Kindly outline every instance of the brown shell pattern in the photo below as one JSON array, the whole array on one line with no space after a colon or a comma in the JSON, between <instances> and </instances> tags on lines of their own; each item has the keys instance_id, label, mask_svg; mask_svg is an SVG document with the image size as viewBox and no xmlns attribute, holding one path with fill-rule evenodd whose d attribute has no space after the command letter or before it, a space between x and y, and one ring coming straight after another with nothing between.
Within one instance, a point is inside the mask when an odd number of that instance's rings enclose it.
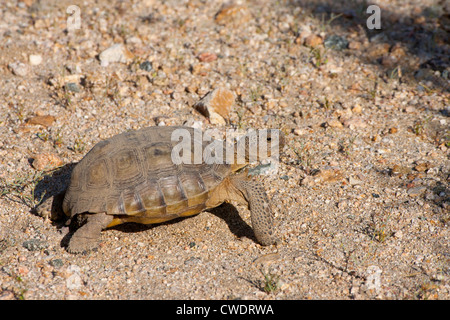
<instances>
[{"instance_id":1,"label":"brown shell pattern","mask_svg":"<svg viewBox=\"0 0 450 320\"><path fill-rule=\"evenodd\" d=\"M181 128L190 130L193 145L194 129L185 127L150 127L136 131L123 133L98 143L75 167L72 173L70 185L66 193L63 205L64 212L70 216L80 213L88 212L92 213L105 212L112 215L122 216L128 221L141 221L155 222L168 220L180 216L197 213L204 209L211 190L218 186L231 170L229 165L185 164L176 165L172 162L171 155L172 149L179 141L170 141L173 130ZM203 149L209 143L201 142Z\"/></svg>"}]
</instances>

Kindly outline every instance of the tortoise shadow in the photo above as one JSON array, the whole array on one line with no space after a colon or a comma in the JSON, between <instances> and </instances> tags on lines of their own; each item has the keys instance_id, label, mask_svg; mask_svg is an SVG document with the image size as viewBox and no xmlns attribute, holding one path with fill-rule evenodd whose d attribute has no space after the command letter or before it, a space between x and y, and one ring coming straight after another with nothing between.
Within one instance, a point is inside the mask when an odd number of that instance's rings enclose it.
<instances>
[{"instance_id":1,"label":"tortoise shadow","mask_svg":"<svg viewBox=\"0 0 450 320\"><path fill-rule=\"evenodd\" d=\"M50 172L43 177L36 185L33 192L34 197L34 201L38 205L31 209L31 213L37 215L37 207L50 198L54 197L51 208L51 214L53 218L58 216L63 217L62 213L62 201L64 193L70 182L70 177L76 163L69 163ZM52 224L60 226L64 219L59 219L57 220L52 220Z\"/></svg>"},{"instance_id":2,"label":"tortoise shadow","mask_svg":"<svg viewBox=\"0 0 450 320\"><path fill-rule=\"evenodd\" d=\"M224 203L219 206L215 208L209 209L204 211L212 214L225 221L228 226L230 231L238 238L246 237L256 242L257 241L252 228L243 220L239 214L238 210L231 204L227 203ZM184 219L188 219L192 217L181 217L161 223L155 224L148 224L148 225L131 222L122 224L109 228L108 229L116 230L127 233L143 232L157 227L163 225L169 225L176 224Z\"/></svg>"},{"instance_id":3,"label":"tortoise shadow","mask_svg":"<svg viewBox=\"0 0 450 320\"><path fill-rule=\"evenodd\" d=\"M228 224L229 229L237 238L241 238L246 237L256 242L257 242L254 232L250 225L247 224L242 218L235 206L229 203L224 203L217 207L207 210L207 211L224 220Z\"/></svg>"},{"instance_id":4,"label":"tortoise shadow","mask_svg":"<svg viewBox=\"0 0 450 320\"><path fill-rule=\"evenodd\" d=\"M34 190L34 196L35 200L41 203L51 197L64 191L68 186L70 181L70 177L74 167L76 163L69 163L50 172L41 179L37 184Z\"/></svg>"}]
</instances>

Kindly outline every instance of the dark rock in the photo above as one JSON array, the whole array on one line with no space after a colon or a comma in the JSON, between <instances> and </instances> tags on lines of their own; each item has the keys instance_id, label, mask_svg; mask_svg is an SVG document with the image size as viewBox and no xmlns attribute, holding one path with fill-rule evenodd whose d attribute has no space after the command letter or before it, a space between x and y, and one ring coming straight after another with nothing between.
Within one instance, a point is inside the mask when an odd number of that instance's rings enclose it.
<instances>
[{"instance_id":1,"label":"dark rock","mask_svg":"<svg viewBox=\"0 0 450 320\"><path fill-rule=\"evenodd\" d=\"M325 39L324 44L326 48L330 48L338 50L342 50L347 48L349 44L348 40L340 36L336 35L331 35Z\"/></svg>"},{"instance_id":2,"label":"dark rock","mask_svg":"<svg viewBox=\"0 0 450 320\"><path fill-rule=\"evenodd\" d=\"M31 240L24 241L22 245L23 245L23 247L30 251L36 251L47 248L48 247L48 243L42 240L38 239L29 239Z\"/></svg>"},{"instance_id":3,"label":"dark rock","mask_svg":"<svg viewBox=\"0 0 450 320\"><path fill-rule=\"evenodd\" d=\"M150 72L149 71L153 70L152 63L149 61L146 61L142 62L139 66L140 69L146 71Z\"/></svg>"}]
</instances>

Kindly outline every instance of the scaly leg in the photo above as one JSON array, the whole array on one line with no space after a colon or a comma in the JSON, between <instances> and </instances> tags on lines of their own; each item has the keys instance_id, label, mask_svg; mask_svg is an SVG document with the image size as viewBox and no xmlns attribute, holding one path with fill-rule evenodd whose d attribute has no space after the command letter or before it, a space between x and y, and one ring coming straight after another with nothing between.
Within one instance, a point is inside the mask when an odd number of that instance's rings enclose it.
<instances>
[{"instance_id":1,"label":"scaly leg","mask_svg":"<svg viewBox=\"0 0 450 320\"><path fill-rule=\"evenodd\" d=\"M273 220L273 215L267 195L262 185L255 181L245 179L240 174L230 179L233 186L238 190L234 191L240 195L234 199L242 198L247 202L251 215L252 226L258 242L264 246L274 244L277 242L275 235Z\"/></svg>"},{"instance_id":2,"label":"scaly leg","mask_svg":"<svg viewBox=\"0 0 450 320\"><path fill-rule=\"evenodd\" d=\"M95 248L98 246L100 236L102 230L106 228L113 219L113 215L108 215L105 213L98 213L94 214L87 214L87 222L78 229L76 231L72 236L69 243L67 250L71 253L77 253L86 252Z\"/></svg>"}]
</instances>

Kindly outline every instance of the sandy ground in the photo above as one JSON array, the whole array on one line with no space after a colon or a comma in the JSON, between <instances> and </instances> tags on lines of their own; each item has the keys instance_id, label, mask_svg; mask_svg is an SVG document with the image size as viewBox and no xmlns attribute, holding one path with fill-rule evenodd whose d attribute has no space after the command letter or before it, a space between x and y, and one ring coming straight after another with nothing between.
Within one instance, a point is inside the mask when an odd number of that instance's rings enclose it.
<instances>
[{"instance_id":1,"label":"sandy ground","mask_svg":"<svg viewBox=\"0 0 450 320\"><path fill-rule=\"evenodd\" d=\"M367 2L359 1L241 1L227 6L221 1L43 1L0 1L0 299L450 299L449 202L450 105L449 100L449 8L444 1L374 1L381 9L381 30L367 29ZM257 169L255 178L263 183L272 202L280 244L264 248L255 241L248 210L244 206L227 204L192 217L152 226L124 225L104 231L99 249L83 256L66 252L68 233L63 224L36 216L35 207L48 196L61 190L73 166L98 142L119 133L148 126L185 124L224 131L228 128L251 129L278 128L285 133L287 142L276 173ZM237 96L225 124L209 119L192 108L207 92L220 87L227 88ZM116 44L124 45L118 56L105 57L102 52ZM73 4L80 9L80 25L65 11Z\"/></svg>"}]
</instances>

